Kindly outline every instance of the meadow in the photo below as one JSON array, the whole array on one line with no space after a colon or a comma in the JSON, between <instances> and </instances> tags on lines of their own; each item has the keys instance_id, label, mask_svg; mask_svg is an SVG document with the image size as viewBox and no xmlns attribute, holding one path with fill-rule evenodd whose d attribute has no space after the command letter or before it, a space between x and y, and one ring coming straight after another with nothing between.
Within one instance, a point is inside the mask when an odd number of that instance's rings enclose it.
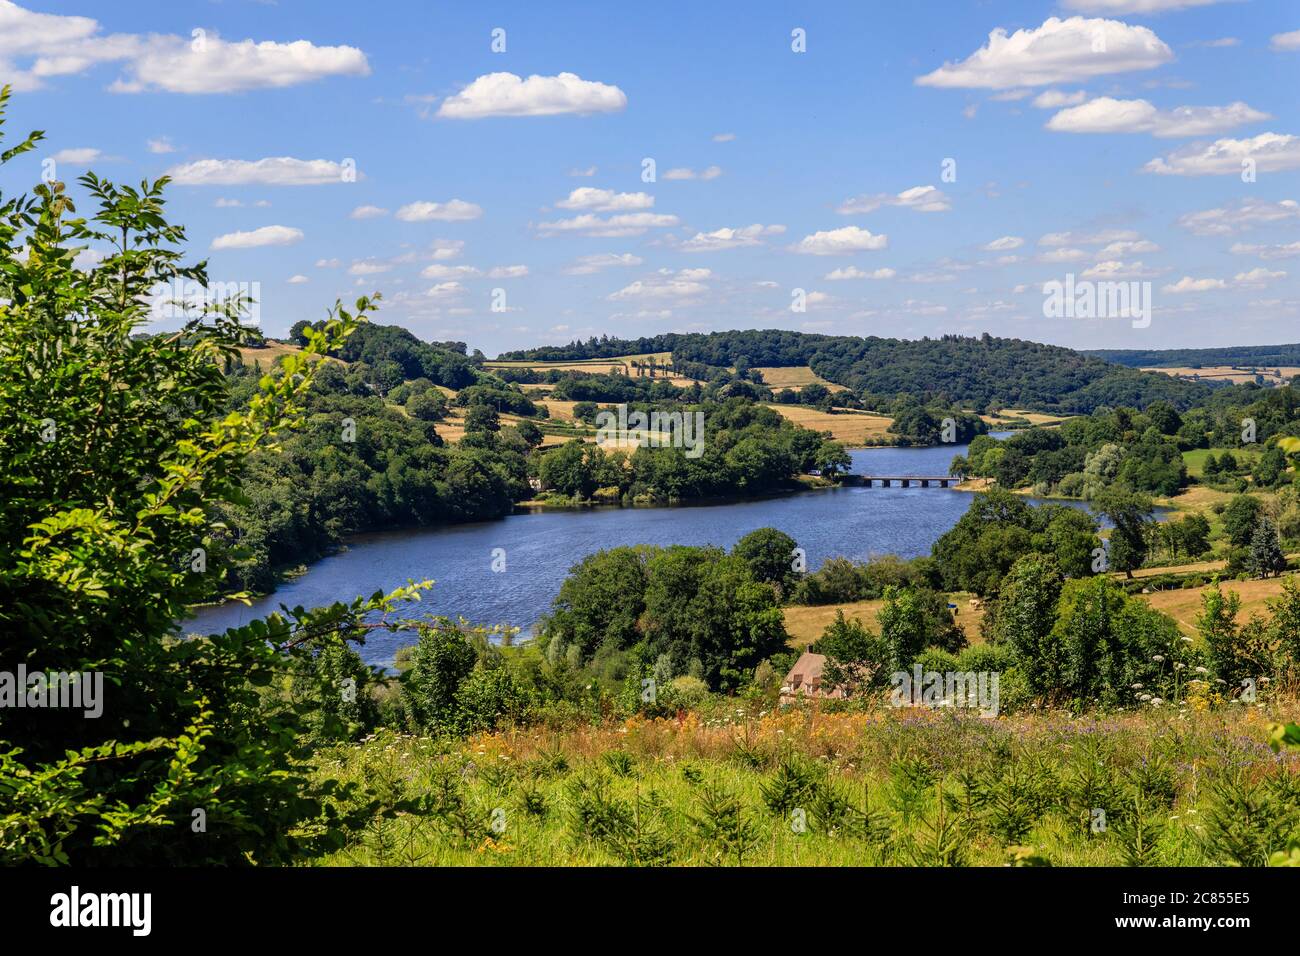
<instances>
[{"instance_id":1,"label":"meadow","mask_svg":"<svg viewBox=\"0 0 1300 956\"><path fill-rule=\"evenodd\" d=\"M382 732L361 743L333 749L319 766L322 776L367 783L392 799L415 801L401 814L377 821L323 865L680 865L977 866L1260 865L1300 819L1300 752L1269 749L1270 720L1295 717L1296 704L1208 707L1204 700L1135 713L1077 717L1055 712L985 720L949 710L876 708L843 710L803 703L778 710L732 700L713 710L549 730L535 726L447 741Z\"/></svg>"}]
</instances>

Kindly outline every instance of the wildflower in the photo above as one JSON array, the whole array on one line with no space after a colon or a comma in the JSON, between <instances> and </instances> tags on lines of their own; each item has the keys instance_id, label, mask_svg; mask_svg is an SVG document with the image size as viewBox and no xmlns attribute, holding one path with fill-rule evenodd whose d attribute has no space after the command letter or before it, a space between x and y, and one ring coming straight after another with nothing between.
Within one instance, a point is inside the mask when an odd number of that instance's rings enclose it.
<instances>
[{"instance_id":1,"label":"wildflower","mask_svg":"<svg viewBox=\"0 0 1300 956\"><path fill-rule=\"evenodd\" d=\"M1195 669L1196 673L1201 674L1208 674L1208 669L1203 666L1197 666Z\"/></svg>"},{"instance_id":2,"label":"wildflower","mask_svg":"<svg viewBox=\"0 0 1300 956\"><path fill-rule=\"evenodd\" d=\"M1156 654L1158 655L1153 655L1152 660L1156 662L1162 663L1165 659L1163 655Z\"/></svg>"},{"instance_id":3,"label":"wildflower","mask_svg":"<svg viewBox=\"0 0 1300 956\"><path fill-rule=\"evenodd\" d=\"M1151 701L1153 706L1160 706L1165 702L1161 698L1157 697L1153 697Z\"/></svg>"},{"instance_id":4,"label":"wildflower","mask_svg":"<svg viewBox=\"0 0 1300 956\"><path fill-rule=\"evenodd\" d=\"M1184 664L1180 662L1176 662L1174 665L1175 670L1180 670L1185 668Z\"/></svg>"}]
</instances>

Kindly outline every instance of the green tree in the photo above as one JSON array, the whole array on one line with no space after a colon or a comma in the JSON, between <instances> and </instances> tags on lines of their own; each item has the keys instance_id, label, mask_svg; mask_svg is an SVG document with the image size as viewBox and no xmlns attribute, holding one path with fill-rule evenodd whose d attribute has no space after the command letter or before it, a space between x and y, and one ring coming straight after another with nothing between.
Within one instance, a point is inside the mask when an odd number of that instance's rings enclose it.
<instances>
[{"instance_id":1,"label":"green tree","mask_svg":"<svg viewBox=\"0 0 1300 956\"><path fill-rule=\"evenodd\" d=\"M458 698L462 685L474 669L479 657L478 651L469 637L461 627L448 619L440 619L430 625L420 627L418 640L410 655L411 667L402 674L402 692L408 709L417 725L423 730L434 733L455 733L461 731L461 705Z\"/></svg>"},{"instance_id":2,"label":"green tree","mask_svg":"<svg viewBox=\"0 0 1300 956\"><path fill-rule=\"evenodd\" d=\"M1259 499L1248 494L1234 495L1225 508L1222 515L1225 532L1231 544L1236 547L1248 547L1255 533L1255 527L1262 511L1262 504Z\"/></svg>"},{"instance_id":3,"label":"green tree","mask_svg":"<svg viewBox=\"0 0 1300 956\"><path fill-rule=\"evenodd\" d=\"M1250 573L1259 578L1266 578L1284 571L1287 566L1286 557L1281 547L1276 526L1266 516L1257 521L1251 540L1247 564Z\"/></svg>"},{"instance_id":4,"label":"green tree","mask_svg":"<svg viewBox=\"0 0 1300 956\"><path fill-rule=\"evenodd\" d=\"M745 561L755 579L775 585L779 595L785 595L793 585L797 577L794 567L797 544L793 538L781 531L771 527L757 529L741 538L733 548L732 553Z\"/></svg>"},{"instance_id":5,"label":"green tree","mask_svg":"<svg viewBox=\"0 0 1300 956\"><path fill-rule=\"evenodd\" d=\"M93 865L282 863L333 847L356 818L326 817L325 794L373 811L351 788L311 783L306 716L320 701L281 692L343 641L359 636L362 616L386 610L414 588L315 611L295 609L213 636L178 640L189 605L204 598L229 568L209 562L216 504L239 499L247 459L298 423L319 363L311 358L340 346L372 305L362 298L353 313L339 306L299 353L283 357L279 372L259 377L244 408L232 412L223 368L246 338L240 320L247 303L235 297L216 307L184 312L176 333L149 334L151 294L159 284L181 279L207 285L205 266L183 264L184 229L166 221L165 179L120 188L89 173L78 181L95 208L90 218L80 218L63 182L41 183L30 197L0 199L0 504L0 620L7 662L36 671L101 675L103 712L94 720L75 710L6 710L0 734L0 862ZM90 269L74 267L76 252L92 243L108 253ZM37 133L0 155L0 163L31 150L41 137ZM206 833L191 833L193 809L206 810ZM0 90L0 122L9 97Z\"/></svg>"},{"instance_id":6,"label":"green tree","mask_svg":"<svg viewBox=\"0 0 1300 956\"><path fill-rule=\"evenodd\" d=\"M1132 578L1132 571L1142 566L1146 559L1148 551L1148 535L1154 503L1144 495L1117 489L1112 489L1098 496L1094 502L1096 508L1113 523L1107 553L1109 568L1124 572L1128 578Z\"/></svg>"},{"instance_id":7,"label":"green tree","mask_svg":"<svg viewBox=\"0 0 1300 956\"><path fill-rule=\"evenodd\" d=\"M847 696L857 696L872 688L886 686L892 654L890 649L880 636L871 633L858 618L847 619L840 608L833 622L826 627L813 649L826 657L822 678L824 689L842 688Z\"/></svg>"},{"instance_id":8,"label":"green tree","mask_svg":"<svg viewBox=\"0 0 1300 956\"><path fill-rule=\"evenodd\" d=\"M885 590L884 603L878 613L880 636L889 651L891 669L900 670L910 667L914 659L927 646L929 634L923 609L917 593L914 589L890 587Z\"/></svg>"},{"instance_id":9,"label":"green tree","mask_svg":"<svg viewBox=\"0 0 1300 956\"><path fill-rule=\"evenodd\" d=\"M1064 583L1064 576L1053 558L1032 553L1017 561L1004 580L996 604L991 610L994 623L989 636L996 643L1004 643L1010 647L1031 689L1038 694L1047 694L1061 683L1064 654L1054 634L1057 606Z\"/></svg>"}]
</instances>

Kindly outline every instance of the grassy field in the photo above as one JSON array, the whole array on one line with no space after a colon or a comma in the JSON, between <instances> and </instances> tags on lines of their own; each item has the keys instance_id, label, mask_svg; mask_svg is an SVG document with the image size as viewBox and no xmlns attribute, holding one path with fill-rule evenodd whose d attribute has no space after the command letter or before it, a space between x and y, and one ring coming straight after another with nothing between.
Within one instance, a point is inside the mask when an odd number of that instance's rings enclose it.
<instances>
[{"instance_id":1,"label":"grassy field","mask_svg":"<svg viewBox=\"0 0 1300 956\"><path fill-rule=\"evenodd\" d=\"M321 775L368 785L388 797L423 801L413 810L379 821L322 862L326 865L508 866L631 865L1001 866L1020 860L1071 866L1262 864L1300 817L1299 754L1275 755L1265 744L1270 719L1295 719L1296 702L1210 709L1203 698L1140 712L1076 719L1057 712L983 719L961 711L887 707L852 711L802 704L771 712L759 704L725 700L717 710L548 730L536 726L447 742L383 732L360 744L336 748L320 766ZM1244 801L1254 805L1248 818L1239 811Z\"/></svg>"},{"instance_id":2,"label":"grassy field","mask_svg":"<svg viewBox=\"0 0 1300 956\"><path fill-rule=\"evenodd\" d=\"M866 446L868 438L888 438L887 429L892 420L888 417L869 413L845 410L830 414L809 406L785 405L773 404L768 406L799 425L819 431L830 431L834 439L852 447Z\"/></svg>"},{"instance_id":3,"label":"grassy field","mask_svg":"<svg viewBox=\"0 0 1300 956\"><path fill-rule=\"evenodd\" d=\"M267 338L265 348L238 348L243 363L251 365L255 362L260 363L264 370L268 370L283 356L297 353L302 350L297 346ZM340 359L331 358L328 360L345 364Z\"/></svg>"},{"instance_id":4,"label":"grassy field","mask_svg":"<svg viewBox=\"0 0 1300 956\"><path fill-rule=\"evenodd\" d=\"M489 361L484 364L485 370L502 369L530 369L542 372L550 370L587 372L594 374L625 373L636 377L637 370L632 367L632 362L643 363L653 358L658 365L671 362L671 352L657 352L597 359L557 361ZM690 385L694 380L682 375L667 375L657 372L654 378L663 379L680 386ZM530 386L536 389L550 387L541 384ZM525 384L524 389L531 388Z\"/></svg>"},{"instance_id":5,"label":"grassy field","mask_svg":"<svg viewBox=\"0 0 1300 956\"><path fill-rule=\"evenodd\" d=\"M1190 636L1197 634L1195 622L1202 609L1202 595L1210 585L1198 588L1173 589L1140 595L1149 605L1174 619L1182 631ZM1230 591L1237 593L1241 600L1241 609L1238 616L1238 622L1243 624L1254 614L1268 615L1267 602L1281 594L1281 577L1261 580L1235 581L1221 582L1221 588L1225 594Z\"/></svg>"},{"instance_id":6,"label":"grassy field","mask_svg":"<svg viewBox=\"0 0 1300 956\"><path fill-rule=\"evenodd\" d=\"M830 382L820 377L807 366L795 366L793 367L762 367L754 369L762 374L764 383L775 391L787 388L797 391L807 385L818 383L824 385L832 392L845 391L845 387Z\"/></svg>"},{"instance_id":7,"label":"grassy field","mask_svg":"<svg viewBox=\"0 0 1300 956\"><path fill-rule=\"evenodd\" d=\"M1204 464L1209 455L1213 454L1217 458L1221 457L1225 451L1230 451L1239 464L1256 461L1260 456L1260 451L1253 449L1227 449L1217 448L1215 449L1195 449L1182 452L1183 459L1187 467L1189 476L1200 479L1204 474Z\"/></svg>"},{"instance_id":8,"label":"grassy field","mask_svg":"<svg viewBox=\"0 0 1300 956\"><path fill-rule=\"evenodd\" d=\"M1028 421L1031 425L1051 427L1066 420L1071 416L1060 416L1043 413L1014 409L1005 409L997 415L980 415L985 422L994 427L1021 419Z\"/></svg>"},{"instance_id":9,"label":"grassy field","mask_svg":"<svg viewBox=\"0 0 1300 956\"><path fill-rule=\"evenodd\" d=\"M1289 382L1295 375L1300 374L1300 367L1259 366L1252 371L1250 367L1242 368L1234 368L1230 366L1206 366L1201 368L1183 367L1148 367L1144 371L1157 372L1180 378L1230 382L1236 384L1255 381L1256 374L1262 375L1267 384L1280 385Z\"/></svg>"},{"instance_id":10,"label":"grassy field","mask_svg":"<svg viewBox=\"0 0 1300 956\"><path fill-rule=\"evenodd\" d=\"M784 608L785 626L791 638L790 647L801 649L816 641L827 627L835 620L837 611L842 610L847 618L858 618L871 630L878 630L877 615L884 602L880 600L869 600L839 605L811 606L790 605ZM956 620L964 629L971 643L979 643L981 639L979 629L984 613L983 606L974 607L970 603L972 595L962 592L949 596L949 602L957 605Z\"/></svg>"}]
</instances>

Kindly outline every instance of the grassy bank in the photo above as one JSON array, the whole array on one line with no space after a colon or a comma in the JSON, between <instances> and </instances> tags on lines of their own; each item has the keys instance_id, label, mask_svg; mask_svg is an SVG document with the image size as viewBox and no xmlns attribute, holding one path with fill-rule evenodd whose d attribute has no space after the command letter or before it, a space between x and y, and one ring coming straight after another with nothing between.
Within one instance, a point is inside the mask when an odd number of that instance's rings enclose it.
<instances>
[{"instance_id":1,"label":"grassy bank","mask_svg":"<svg viewBox=\"0 0 1300 956\"><path fill-rule=\"evenodd\" d=\"M1300 816L1300 754L1275 754L1266 743L1270 719L1295 717L1295 700L1284 706L1208 706L1204 703L1076 720L1060 713L993 719L911 708L829 713L804 705L765 714L740 705L726 711L556 731L530 728L445 743L387 733L333 752L321 774L368 783L385 793L424 801L418 809L381 822L325 861L327 865L1004 865L1013 861L1075 866L1260 864L1281 847Z\"/></svg>"}]
</instances>

